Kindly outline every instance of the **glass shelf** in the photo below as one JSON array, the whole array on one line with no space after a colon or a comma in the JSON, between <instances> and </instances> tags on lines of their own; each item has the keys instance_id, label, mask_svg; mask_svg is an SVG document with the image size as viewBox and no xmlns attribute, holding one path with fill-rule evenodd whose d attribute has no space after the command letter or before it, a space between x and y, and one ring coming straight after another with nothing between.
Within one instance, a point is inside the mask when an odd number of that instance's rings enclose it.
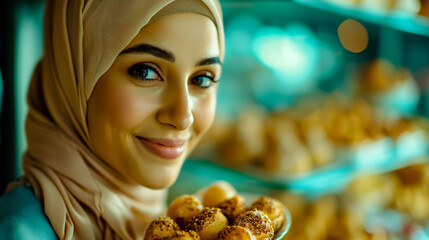
<instances>
[{"instance_id":1,"label":"glass shelf","mask_svg":"<svg viewBox=\"0 0 429 240\"><path fill-rule=\"evenodd\" d=\"M312 8L317 9L355 19L356 20L363 21L395 29L401 31L429 37L429 18L428 18L411 13L394 10L392 11L378 11L374 10L372 11L356 6L340 6L318 0L293 0L297 3Z\"/></svg>"},{"instance_id":2,"label":"glass shelf","mask_svg":"<svg viewBox=\"0 0 429 240\"><path fill-rule=\"evenodd\" d=\"M266 11L270 8L270 4L274 7L269 12L260 14L261 16L267 14L271 15L273 11L280 11L279 7L290 7L290 4L296 4L308 8L322 11L327 13L331 13L353 19L391 28L404 32L429 37L429 18L408 12L395 10L390 11L386 10L373 10L356 5L349 5L343 4L339 5L319 0L289 0L273 1L251 0L221 0L221 2L225 8L252 8L252 6L258 7L260 11ZM319 21L316 16L314 21Z\"/></svg>"},{"instance_id":3,"label":"glass shelf","mask_svg":"<svg viewBox=\"0 0 429 240\"><path fill-rule=\"evenodd\" d=\"M176 191L175 196L179 193L188 192L194 192L216 180L224 180L233 184L236 189L246 192L253 192L263 194L267 194L272 190L288 190L295 193L303 194L310 198L316 198L321 195L328 193L337 193L343 189L350 181L361 175L382 173L391 171L411 165L428 161L429 151L429 143L423 139L424 137L421 132L414 132L403 136L401 141L396 144L389 139L383 139L365 144L341 158L328 165L303 173L278 173L268 172L258 168L249 166L237 169L224 166L215 161L199 160L189 160L185 162L178 180L174 189ZM385 146L381 151L379 145ZM374 151L370 149L379 149Z\"/></svg>"}]
</instances>

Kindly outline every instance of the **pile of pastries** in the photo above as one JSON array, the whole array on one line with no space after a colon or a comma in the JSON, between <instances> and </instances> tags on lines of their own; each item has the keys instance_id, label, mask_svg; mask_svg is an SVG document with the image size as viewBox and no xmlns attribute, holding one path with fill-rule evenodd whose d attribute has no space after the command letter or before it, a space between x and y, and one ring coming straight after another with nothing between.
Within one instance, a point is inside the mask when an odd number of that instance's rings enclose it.
<instances>
[{"instance_id":1,"label":"pile of pastries","mask_svg":"<svg viewBox=\"0 0 429 240\"><path fill-rule=\"evenodd\" d=\"M429 222L429 162L422 162L390 172L380 174L361 176L354 180L341 193L323 195L314 200L302 195L293 194L289 192L280 192L275 195L290 211L293 221L293 226L284 239L313 240L334 240L338 239L345 240L353 239L360 240L414 239L421 239L411 237L409 226L427 226ZM403 224L398 223L398 219L391 219L394 224L395 229L389 229L387 220L369 221L369 216L382 215L383 211L396 212L403 218Z\"/></svg>"},{"instance_id":2,"label":"pile of pastries","mask_svg":"<svg viewBox=\"0 0 429 240\"><path fill-rule=\"evenodd\" d=\"M229 240L266 240L273 239L275 233L285 223L284 208L281 202L266 196L262 196L257 199L248 207L244 199L228 182L217 182L200 191L195 195L182 195L175 199L168 207L166 217L160 217L150 223L146 229L145 240L151 240L162 239L169 240L176 239Z\"/></svg>"},{"instance_id":3,"label":"pile of pastries","mask_svg":"<svg viewBox=\"0 0 429 240\"><path fill-rule=\"evenodd\" d=\"M353 151L364 143L375 141L384 138L390 138L394 143L402 134L418 131L421 127L420 122L416 119L402 117L398 118L389 118L363 98L358 98L351 100L342 94L333 94L329 96L314 97L302 101L289 109L283 111L270 113L258 106L252 106L244 109L232 122L216 121L200 149L210 149L206 146L211 144L213 151L209 153L200 151L200 156L193 156L203 158L210 156L224 164L234 167L254 166L261 169L283 173L302 173L329 164L346 151Z\"/></svg>"},{"instance_id":4,"label":"pile of pastries","mask_svg":"<svg viewBox=\"0 0 429 240\"><path fill-rule=\"evenodd\" d=\"M353 204L360 209L367 211L376 208L392 209L406 214L409 218L418 223L425 223L429 221L429 164L422 159L422 162L393 171L386 173L359 177L351 182L345 192L348 202Z\"/></svg>"},{"instance_id":5,"label":"pile of pastries","mask_svg":"<svg viewBox=\"0 0 429 240\"><path fill-rule=\"evenodd\" d=\"M386 230L381 228L375 228L370 231L366 229L364 216L360 210L352 207L342 199L340 195L326 195L315 200L309 200L303 196L287 193L283 193L275 196L286 205L290 210L293 221L293 226L283 240L293 239L294 240L388 240L390 238Z\"/></svg>"},{"instance_id":6,"label":"pile of pastries","mask_svg":"<svg viewBox=\"0 0 429 240\"><path fill-rule=\"evenodd\" d=\"M323 0L340 6L345 6L343 5L350 6L360 8L367 11L372 12L383 12L387 13L391 11L395 11L404 12L412 14L417 14L421 16L429 17L429 0L385 0L381 1L361 0Z\"/></svg>"}]
</instances>

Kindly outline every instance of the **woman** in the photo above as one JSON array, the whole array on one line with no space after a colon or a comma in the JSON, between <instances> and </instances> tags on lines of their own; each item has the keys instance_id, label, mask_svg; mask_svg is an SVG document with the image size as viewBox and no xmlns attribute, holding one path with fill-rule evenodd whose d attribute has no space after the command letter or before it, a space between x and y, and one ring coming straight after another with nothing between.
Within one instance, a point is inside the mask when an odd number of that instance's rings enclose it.
<instances>
[{"instance_id":1,"label":"woman","mask_svg":"<svg viewBox=\"0 0 429 240\"><path fill-rule=\"evenodd\" d=\"M0 202L9 202L12 210L0 222L0 238L15 239L32 237L70 239L142 239L146 225L164 209L166 188L174 184L184 160L213 122L216 100L217 82L220 76L224 49L223 29L220 5L216 0L130 0L126 1L106 0L52 0L47 2L45 16L45 49L43 57L36 68L30 85L28 98L29 110L26 125L28 149L23 158L24 179L14 184ZM33 190L38 202L31 201ZM40 205L44 215L37 212Z\"/></svg>"}]
</instances>

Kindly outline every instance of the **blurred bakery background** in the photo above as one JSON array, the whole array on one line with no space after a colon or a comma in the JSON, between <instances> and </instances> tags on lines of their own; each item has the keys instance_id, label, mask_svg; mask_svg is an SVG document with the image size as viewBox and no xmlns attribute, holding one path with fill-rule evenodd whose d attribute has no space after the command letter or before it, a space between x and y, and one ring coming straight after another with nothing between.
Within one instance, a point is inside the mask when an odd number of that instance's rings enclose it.
<instances>
[{"instance_id":1,"label":"blurred bakery background","mask_svg":"<svg viewBox=\"0 0 429 240\"><path fill-rule=\"evenodd\" d=\"M226 53L223 72L219 85L217 115L213 127L184 166L178 180L170 191L170 200L184 193L191 193L216 180L226 180L242 193L265 194L278 198L288 207L292 215L292 227L284 239L401 239L424 240L429 238L429 0L221 0L224 13L226 41ZM42 28L43 0L21 0L7 3L1 10L0 61L1 133L1 193L8 181L21 174L20 159L25 147L24 123L26 112L25 97L31 73L42 52Z\"/></svg>"}]
</instances>

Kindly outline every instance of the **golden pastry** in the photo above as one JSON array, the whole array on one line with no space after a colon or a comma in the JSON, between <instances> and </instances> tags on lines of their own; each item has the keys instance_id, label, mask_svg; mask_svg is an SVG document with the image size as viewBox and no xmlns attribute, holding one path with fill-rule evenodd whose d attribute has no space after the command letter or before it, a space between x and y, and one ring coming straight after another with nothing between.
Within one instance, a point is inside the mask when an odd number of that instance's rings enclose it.
<instances>
[{"instance_id":1,"label":"golden pastry","mask_svg":"<svg viewBox=\"0 0 429 240\"><path fill-rule=\"evenodd\" d=\"M227 226L220 232L219 233L217 239L220 240L256 240L255 236L246 228L239 226Z\"/></svg>"},{"instance_id":2,"label":"golden pastry","mask_svg":"<svg viewBox=\"0 0 429 240\"><path fill-rule=\"evenodd\" d=\"M226 158L228 160L227 164L238 165L247 164L263 155L266 147L265 136L265 126L264 126L266 115L265 109L255 105L248 106L238 114L233 130L233 138L225 144L225 148L230 148L228 153L237 153L227 155Z\"/></svg>"},{"instance_id":3,"label":"golden pastry","mask_svg":"<svg viewBox=\"0 0 429 240\"><path fill-rule=\"evenodd\" d=\"M420 9L418 13L420 15L425 17L429 17L429 0L420 0Z\"/></svg>"},{"instance_id":4,"label":"golden pastry","mask_svg":"<svg viewBox=\"0 0 429 240\"><path fill-rule=\"evenodd\" d=\"M391 80L395 79L396 68L391 62L383 59L378 59L365 63L360 70L358 86L360 92L364 94L371 93L379 93L384 92L392 88L395 82Z\"/></svg>"},{"instance_id":5,"label":"golden pastry","mask_svg":"<svg viewBox=\"0 0 429 240\"><path fill-rule=\"evenodd\" d=\"M408 166L394 171L394 174L399 177L399 179L402 185L411 186L415 186L424 185L426 181L427 183L429 179L429 177L427 173L426 174L425 164L413 164L415 165Z\"/></svg>"},{"instance_id":6,"label":"golden pastry","mask_svg":"<svg viewBox=\"0 0 429 240\"><path fill-rule=\"evenodd\" d=\"M267 137L271 147L270 151L265 156L260 163L264 169L269 171L284 172L305 172L312 169L311 155L307 147L303 143L296 133L297 129L295 123L287 119L286 119L275 116L268 120Z\"/></svg>"},{"instance_id":7,"label":"golden pastry","mask_svg":"<svg viewBox=\"0 0 429 240\"><path fill-rule=\"evenodd\" d=\"M234 218L246 210L246 205L245 201L243 197L239 195L235 195L235 196L231 198L226 200L218 205L217 207L221 209L222 213L228 218L230 222L232 222Z\"/></svg>"},{"instance_id":8,"label":"golden pastry","mask_svg":"<svg viewBox=\"0 0 429 240\"><path fill-rule=\"evenodd\" d=\"M261 196L255 201L254 201L250 207L250 209L257 209L265 213L270 219L273 225L274 231L277 231L281 226L285 220L284 212L284 208L283 204L276 200L272 198L265 196Z\"/></svg>"},{"instance_id":9,"label":"golden pastry","mask_svg":"<svg viewBox=\"0 0 429 240\"><path fill-rule=\"evenodd\" d=\"M261 240L272 239L274 235L274 230L273 225L269 217L265 213L261 211L256 209L252 209L245 212L239 215L234 221L234 225L241 226L249 229L251 233L255 236L256 240Z\"/></svg>"},{"instance_id":10,"label":"golden pastry","mask_svg":"<svg viewBox=\"0 0 429 240\"><path fill-rule=\"evenodd\" d=\"M228 219L224 216L219 208L210 208L206 207L201 213L194 217L191 221L187 226L186 230L191 230L197 232L201 239L208 240L216 239L219 232L228 225Z\"/></svg>"},{"instance_id":11,"label":"golden pastry","mask_svg":"<svg viewBox=\"0 0 429 240\"><path fill-rule=\"evenodd\" d=\"M224 201L231 198L237 194L237 193L233 186L227 182L221 181L215 183L206 189L204 195L203 193L202 201L204 206L207 207L215 207Z\"/></svg>"},{"instance_id":12,"label":"golden pastry","mask_svg":"<svg viewBox=\"0 0 429 240\"><path fill-rule=\"evenodd\" d=\"M168 240L200 240L200 238L198 234L194 231L179 231L175 233L173 237Z\"/></svg>"},{"instance_id":13,"label":"golden pastry","mask_svg":"<svg viewBox=\"0 0 429 240\"><path fill-rule=\"evenodd\" d=\"M203 205L202 205L200 200L195 196L191 195L182 195L174 200L169 206L167 212L167 216L171 218L182 228L184 228L192 218L193 217L200 213L203 208Z\"/></svg>"},{"instance_id":14,"label":"golden pastry","mask_svg":"<svg viewBox=\"0 0 429 240\"><path fill-rule=\"evenodd\" d=\"M144 240L153 240L167 238L172 237L175 233L176 232L180 230L179 226L172 219L168 217L160 217L150 223L147 228L145 234Z\"/></svg>"}]
</instances>

